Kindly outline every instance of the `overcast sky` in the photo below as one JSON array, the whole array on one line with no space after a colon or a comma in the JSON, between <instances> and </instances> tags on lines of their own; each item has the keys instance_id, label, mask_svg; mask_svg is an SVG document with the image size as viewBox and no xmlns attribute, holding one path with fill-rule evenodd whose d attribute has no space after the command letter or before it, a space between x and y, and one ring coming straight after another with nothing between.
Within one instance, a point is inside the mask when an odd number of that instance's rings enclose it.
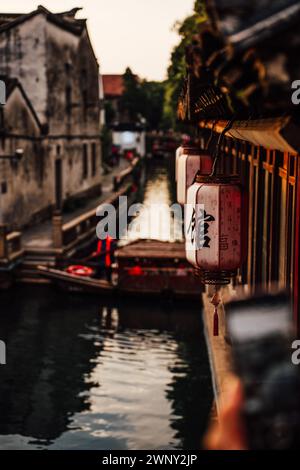
<instances>
[{"instance_id":1,"label":"overcast sky","mask_svg":"<svg viewBox=\"0 0 300 470\"><path fill-rule=\"evenodd\" d=\"M23 0L10 0L1 4L0 8L1 12L29 12L36 8L40 3L53 12L60 12L76 7L83 7L82 11L78 13L78 17L87 18L90 36L103 73L123 73L127 65L131 67L133 71L143 78L158 80L165 78L167 68L172 48L178 41L178 36L172 29L175 22L183 19L192 12L194 0L47 0L43 1Z\"/></svg>"}]
</instances>

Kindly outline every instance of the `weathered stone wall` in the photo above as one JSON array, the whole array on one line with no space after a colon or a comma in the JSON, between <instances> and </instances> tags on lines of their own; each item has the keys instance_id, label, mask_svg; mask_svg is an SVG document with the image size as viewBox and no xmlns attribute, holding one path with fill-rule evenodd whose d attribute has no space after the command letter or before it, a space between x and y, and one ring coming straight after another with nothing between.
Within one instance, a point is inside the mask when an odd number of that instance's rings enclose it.
<instances>
[{"instance_id":1,"label":"weathered stone wall","mask_svg":"<svg viewBox=\"0 0 300 470\"><path fill-rule=\"evenodd\" d=\"M47 109L46 54L45 34L46 20L44 16L40 14L14 28L6 30L0 34L0 74L6 75L13 78L18 78L22 85L27 95L32 103L39 118L42 123L47 122Z\"/></svg>"},{"instance_id":2,"label":"weathered stone wall","mask_svg":"<svg viewBox=\"0 0 300 470\"><path fill-rule=\"evenodd\" d=\"M101 179L101 147L99 139L82 139L81 137L73 138L66 142L66 139L57 137L58 138L48 140L48 152L52 161L61 157L63 170L63 197L65 202L70 197L84 193L90 188L94 188L97 184L99 189L98 193L100 193L101 187L100 183ZM87 162L86 166L87 170L86 175L84 169L84 145L86 145L87 158ZM95 144L95 172L93 172L93 155L92 144ZM53 195L54 193L54 183L53 181Z\"/></svg>"},{"instance_id":3,"label":"weathered stone wall","mask_svg":"<svg viewBox=\"0 0 300 470\"><path fill-rule=\"evenodd\" d=\"M63 193L64 199L86 191L98 184L100 191L101 171L101 150L99 116L99 75L98 66L86 32L81 37L77 37L68 32L62 31L55 25L47 24L47 75L48 97L48 118L53 158L57 158L57 152L54 147L60 146L60 155L63 163ZM86 145L87 159L87 171L84 175L84 147ZM95 161L96 171L93 171L93 155L95 151ZM96 150L91 150L94 143Z\"/></svg>"},{"instance_id":4,"label":"weathered stone wall","mask_svg":"<svg viewBox=\"0 0 300 470\"><path fill-rule=\"evenodd\" d=\"M6 221L18 226L29 223L38 214L44 215L55 203L55 159L62 159L63 185L62 191L64 202L70 197L91 192L92 188L100 189L101 177L101 149L99 115L99 89L98 66L86 30L79 36L67 31L48 21L45 16L41 13L15 27L0 33L0 74L19 79L43 127L43 135L36 140L35 132L32 128L32 117L26 116L26 110L20 110L14 98L5 107L6 120L19 137L6 137L5 151L18 147L24 148L24 161L13 167L10 162L3 162L0 167L0 179L8 182L7 192L1 195L1 204L3 215Z\"/></svg>"},{"instance_id":5,"label":"weathered stone wall","mask_svg":"<svg viewBox=\"0 0 300 470\"><path fill-rule=\"evenodd\" d=\"M51 24L47 24L47 79L48 101L48 115L49 131L51 135L99 135L99 89L98 66L86 33L79 38Z\"/></svg>"},{"instance_id":6,"label":"weathered stone wall","mask_svg":"<svg viewBox=\"0 0 300 470\"><path fill-rule=\"evenodd\" d=\"M13 155L16 149L21 148L24 152L21 162L0 160L0 180L2 221L9 224L14 228L18 228L30 222L49 208L53 202L53 181L52 177L53 173L52 162L43 143L40 138L40 129L21 93L20 88L15 88L4 107L4 120L6 128L6 136L1 138L0 150L3 155Z\"/></svg>"}]
</instances>

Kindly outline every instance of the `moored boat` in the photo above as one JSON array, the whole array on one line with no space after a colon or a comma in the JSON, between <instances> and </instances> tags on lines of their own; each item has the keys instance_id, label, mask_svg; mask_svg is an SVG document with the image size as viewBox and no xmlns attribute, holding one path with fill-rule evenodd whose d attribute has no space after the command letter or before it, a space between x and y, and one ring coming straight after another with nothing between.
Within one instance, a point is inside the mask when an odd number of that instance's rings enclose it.
<instances>
[{"instance_id":1,"label":"moored boat","mask_svg":"<svg viewBox=\"0 0 300 470\"><path fill-rule=\"evenodd\" d=\"M59 286L65 290L82 293L94 293L109 294L113 292L115 288L111 283L104 279L100 279L96 278L83 276L76 274L71 273L66 270L53 268L44 266L38 266L38 270L41 275Z\"/></svg>"},{"instance_id":2,"label":"moored boat","mask_svg":"<svg viewBox=\"0 0 300 470\"><path fill-rule=\"evenodd\" d=\"M137 240L118 248L114 254L115 261L108 276L109 280L94 276L93 271L84 266L69 266L64 269L60 269L43 266L38 267L39 273L64 289L75 292L90 292L102 294L114 294L135 296L154 295L166 295L178 298L198 298L204 288L198 279L194 277L193 269L186 261L184 246L183 242L167 242L152 240Z\"/></svg>"},{"instance_id":3,"label":"moored boat","mask_svg":"<svg viewBox=\"0 0 300 470\"><path fill-rule=\"evenodd\" d=\"M115 255L116 262L113 271L113 277L117 278L118 291L126 293L130 293L134 295L170 293L176 297L199 297L204 288L199 281L194 275L193 269L186 259L184 243L180 242L167 242L155 240L137 240L116 250Z\"/></svg>"}]
</instances>

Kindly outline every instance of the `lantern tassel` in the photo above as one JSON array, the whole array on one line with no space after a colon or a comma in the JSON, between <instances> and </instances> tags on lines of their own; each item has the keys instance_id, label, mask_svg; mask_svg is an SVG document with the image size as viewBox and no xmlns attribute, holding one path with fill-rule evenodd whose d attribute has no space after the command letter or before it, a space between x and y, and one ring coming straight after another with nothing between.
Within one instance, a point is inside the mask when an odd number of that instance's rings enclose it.
<instances>
[{"instance_id":1,"label":"lantern tassel","mask_svg":"<svg viewBox=\"0 0 300 470\"><path fill-rule=\"evenodd\" d=\"M214 307L213 327L213 336L219 336L219 321L218 310L218 306L220 302L219 294L216 286L216 291L211 300L211 302Z\"/></svg>"},{"instance_id":2,"label":"lantern tassel","mask_svg":"<svg viewBox=\"0 0 300 470\"><path fill-rule=\"evenodd\" d=\"M219 320L217 307L215 307L213 321L213 335L215 336L219 336Z\"/></svg>"}]
</instances>

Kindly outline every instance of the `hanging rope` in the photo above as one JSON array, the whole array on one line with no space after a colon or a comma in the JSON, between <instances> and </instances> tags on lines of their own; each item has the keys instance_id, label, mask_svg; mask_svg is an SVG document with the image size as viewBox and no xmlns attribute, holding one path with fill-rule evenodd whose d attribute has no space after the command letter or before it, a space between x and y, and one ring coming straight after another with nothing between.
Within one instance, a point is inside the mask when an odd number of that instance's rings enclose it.
<instances>
[{"instance_id":1,"label":"hanging rope","mask_svg":"<svg viewBox=\"0 0 300 470\"><path fill-rule=\"evenodd\" d=\"M209 146L212 140L215 128L217 121L218 120L214 120L212 125L211 132L209 138L205 147L205 150L209 150Z\"/></svg>"},{"instance_id":2,"label":"hanging rope","mask_svg":"<svg viewBox=\"0 0 300 470\"><path fill-rule=\"evenodd\" d=\"M220 134L218 140L214 154L214 159L210 176L215 176L216 169L216 165L220 154L220 146L222 141L225 136L225 135L232 127L235 120L235 115L227 124L223 130Z\"/></svg>"},{"instance_id":3,"label":"hanging rope","mask_svg":"<svg viewBox=\"0 0 300 470\"><path fill-rule=\"evenodd\" d=\"M209 146L213 137L214 132L216 124L217 124L217 120L213 121L213 122L209 138L205 146L205 150L208 151ZM197 170L194 176L192 183L193 185L196 181L196 179L199 174L201 174L200 170ZM200 130L198 127L199 137L200 139Z\"/></svg>"}]
</instances>

